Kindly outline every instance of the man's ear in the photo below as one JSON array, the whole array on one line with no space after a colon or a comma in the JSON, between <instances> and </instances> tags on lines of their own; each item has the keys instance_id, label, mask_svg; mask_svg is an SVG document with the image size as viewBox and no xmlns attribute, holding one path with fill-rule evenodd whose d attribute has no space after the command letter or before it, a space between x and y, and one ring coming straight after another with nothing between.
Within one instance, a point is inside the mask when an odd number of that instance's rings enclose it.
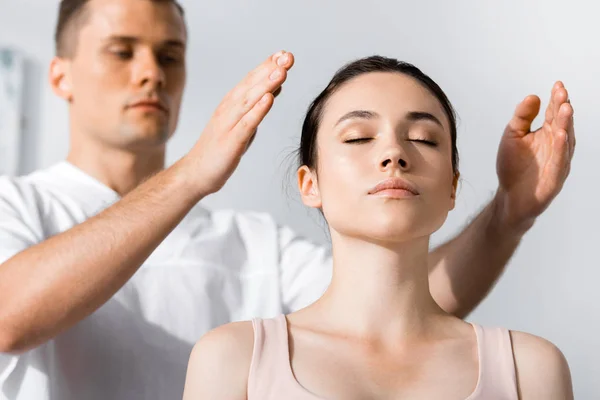
<instances>
[{"instance_id":1,"label":"man's ear","mask_svg":"<svg viewBox=\"0 0 600 400\"><path fill-rule=\"evenodd\" d=\"M70 72L70 62L64 58L54 57L50 64L49 79L50 84L55 94L69 102L72 100L72 92Z\"/></svg>"}]
</instances>

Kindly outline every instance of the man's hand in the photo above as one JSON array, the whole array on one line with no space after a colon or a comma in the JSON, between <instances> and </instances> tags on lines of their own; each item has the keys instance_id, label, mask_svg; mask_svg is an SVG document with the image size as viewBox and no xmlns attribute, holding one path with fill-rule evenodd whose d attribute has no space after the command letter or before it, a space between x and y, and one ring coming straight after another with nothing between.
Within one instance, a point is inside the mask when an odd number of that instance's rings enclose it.
<instances>
[{"instance_id":1,"label":"man's hand","mask_svg":"<svg viewBox=\"0 0 600 400\"><path fill-rule=\"evenodd\" d=\"M536 96L528 96L517 106L514 116L506 128L500 144L497 162L497 171L499 179L499 188L494 200L457 237L437 248L430 256L430 286L433 297L444 310L462 318L469 314L489 292L498 279L519 244L523 234L531 227L537 217L545 210L560 191L568 175L575 146L573 122L573 110L568 100L568 93L560 81L554 85L542 128L532 132L530 127L540 110L540 99Z\"/></svg>"},{"instance_id":2,"label":"man's hand","mask_svg":"<svg viewBox=\"0 0 600 400\"><path fill-rule=\"evenodd\" d=\"M294 58L292 53L282 51L273 55L245 77L233 90L228 93L218 107L202 133L201 137L189 153L184 157L187 168L187 173L196 177L194 187L203 197L221 189L234 171L251 142L258 126L272 107L274 100L287 76L287 71L293 66Z\"/></svg>"},{"instance_id":3,"label":"man's hand","mask_svg":"<svg viewBox=\"0 0 600 400\"><path fill-rule=\"evenodd\" d=\"M499 179L499 188L494 200L496 212L502 226L512 229L514 232L523 233L532 226L536 218L545 210L560 191L570 171L570 167L575 147L575 141L573 119L573 109L568 98L568 93L561 81L553 86L551 97L542 127L535 131L531 132L531 124L540 111L540 99L533 95L526 97L517 107L513 117L506 128L499 147L497 162L497 171Z\"/></svg>"}]
</instances>

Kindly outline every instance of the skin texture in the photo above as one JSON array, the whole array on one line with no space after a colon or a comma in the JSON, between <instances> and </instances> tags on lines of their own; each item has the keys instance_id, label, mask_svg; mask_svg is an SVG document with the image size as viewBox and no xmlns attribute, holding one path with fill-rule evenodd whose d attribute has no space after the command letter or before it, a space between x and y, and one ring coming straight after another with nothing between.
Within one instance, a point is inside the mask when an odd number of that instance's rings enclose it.
<instances>
[{"instance_id":1,"label":"skin texture","mask_svg":"<svg viewBox=\"0 0 600 400\"><path fill-rule=\"evenodd\" d=\"M187 38L183 20L174 5L140 0L91 0L84 20L72 34L77 38L73 56L53 59L49 71L49 82L55 93L69 104L71 143L67 160L121 195L122 200L81 224L25 250L0 265L0 352L22 352L46 342L92 313L121 288L145 260L198 201L221 188L235 169L254 136L257 127L273 105L274 97L295 62L292 54L279 52L269 57L225 96L189 153L165 170L165 144L175 131L186 78L185 49ZM464 316L482 300L493 285L531 222L559 191L566 176L565 172L548 178L549 188L539 199L540 206L530 210L528 201L512 201L530 195L532 186L503 185L495 198L464 232L429 255L430 286L434 299L445 311ZM555 122L545 124L546 134L540 140L544 143L552 142L558 151L540 153L534 163L555 163L560 171L567 171L571 157L560 157L562 131L572 136L572 109L568 105L560 120L552 113ZM501 149L502 158L510 159L516 149L535 151L527 137L539 134L514 130L512 121L504 137L511 139ZM535 113L530 103L519 105L514 121L532 121ZM512 182L531 176L528 169L509 174L501 167L499 173L508 177L502 182ZM130 107L143 100L159 101L166 110ZM567 100L566 91L560 84L553 97L556 108Z\"/></svg>"},{"instance_id":2,"label":"skin texture","mask_svg":"<svg viewBox=\"0 0 600 400\"><path fill-rule=\"evenodd\" d=\"M475 390L478 378L477 342L472 326L441 309L430 292L428 272L429 236L440 228L454 204L457 179L452 170L449 122L436 98L412 78L396 73L368 73L349 81L331 97L326 106L317 138L318 164L316 168L301 167L298 172L299 189L305 205L322 210L328 223L333 244L334 270L332 283L321 299L306 308L287 316L289 330L291 367L299 387L322 398L364 399L431 398L465 399ZM253 331L249 321L216 328L199 341L191 356L184 399L247 399L248 372L253 350ZM572 398L569 368L561 351L544 339L520 332L511 332L521 399ZM391 177L403 179L414 193L371 191L378 183Z\"/></svg>"},{"instance_id":3,"label":"skin texture","mask_svg":"<svg viewBox=\"0 0 600 400\"><path fill-rule=\"evenodd\" d=\"M50 81L56 93L69 102L71 119L71 149L68 158L72 163L122 195L122 200L85 222L25 250L0 265L0 352L19 353L35 347L56 336L93 312L112 297L198 201L224 184L245 151L259 124L274 103L273 93L280 87L294 61L293 55L278 53L269 57L234 88L221 103L193 149L170 168L163 170L165 140L175 130L186 67L178 62L163 64L163 52L170 54L179 50L164 47L169 40L185 44L184 24L174 5L136 0L92 0L89 5L88 16L80 34L78 50L72 59L54 59L50 71ZM127 105L151 92L164 101L169 113L152 109L131 109ZM115 35L132 37L134 45L128 46L105 39Z\"/></svg>"}]
</instances>

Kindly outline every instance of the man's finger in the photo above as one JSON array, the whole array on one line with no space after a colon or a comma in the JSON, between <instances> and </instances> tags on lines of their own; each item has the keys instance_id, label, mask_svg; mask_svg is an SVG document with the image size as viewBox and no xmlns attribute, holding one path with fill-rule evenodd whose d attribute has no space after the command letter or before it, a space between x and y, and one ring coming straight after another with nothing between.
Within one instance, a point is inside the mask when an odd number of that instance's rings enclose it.
<instances>
[{"instance_id":1,"label":"man's finger","mask_svg":"<svg viewBox=\"0 0 600 400\"><path fill-rule=\"evenodd\" d=\"M554 96L553 109L553 118L555 119L559 116L559 111L562 105L567 102L568 98L568 94L567 90L563 87L557 89Z\"/></svg>"},{"instance_id":2,"label":"man's finger","mask_svg":"<svg viewBox=\"0 0 600 400\"><path fill-rule=\"evenodd\" d=\"M286 52L282 52L282 54L278 59L276 54L268 59L262 66L257 69L251 77L244 82L240 83L226 98L219 107L221 119L217 124L224 130L229 131L238 123L248 111L252 109L265 93L275 92L287 78L287 72L294 62L293 54Z\"/></svg>"},{"instance_id":3,"label":"man's finger","mask_svg":"<svg viewBox=\"0 0 600 400\"><path fill-rule=\"evenodd\" d=\"M546 106L545 119L546 120L544 121L551 125L554 117L553 113L554 107L554 102L555 98L556 90L562 87L562 82L559 81L554 84L552 89L551 91L550 100L547 107Z\"/></svg>"},{"instance_id":4,"label":"man's finger","mask_svg":"<svg viewBox=\"0 0 600 400\"><path fill-rule=\"evenodd\" d=\"M553 149L552 155L548 165L548 168L543 175L550 181L550 190L555 193L559 191L570 170L569 165L570 165L569 148L567 141L567 131L560 129L554 132Z\"/></svg>"},{"instance_id":5,"label":"man's finger","mask_svg":"<svg viewBox=\"0 0 600 400\"><path fill-rule=\"evenodd\" d=\"M259 66L253 71L232 90L230 97L233 101L236 101L243 97L251 88L264 81L273 71L279 67L289 71L293 65L295 60L293 54L289 52L281 51L269 57Z\"/></svg>"},{"instance_id":6,"label":"man's finger","mask_svg":"<svg viewBox=\"0 0 600 400\"><path fill-rule=\"evenodd\" d=\"M248 90L244 97L235 102L231 103L229 111L226 116L227 120L223 122L222 126L227 130L232 129L257 103L267 93L271 94L287 79L287 71L280 66L273 70L271 75Z\"/></svg>"},{"instance_id":7,"label":"man's finger","mask_svg":"<svg viewBox=\"0 0 600 400\"><path fill-rule=\"evenodd\" d=\"M246 148L256 132L257 128L272 107L274 100L272 93L265 93L262 97L251 110L244 115L231 131L231 137L233 138Z\"/></svg>"},{"instance_id":8,"label":"man's finger","mask_svg":"<svg viewBox=\"0 0 600 400\"><path fill-rule=\"evenodd\" d=\"M572 115L573 115L571 105L568 103L563 103L560 107L558 111L557 116L554 121L553 126L552 125L553 130L562 130L568 132Z\"/></svg>"},{"instance_id":9,"label":"man's finger","mask_svg":"<svg viewBox=\"0 0 600 400\"><path fill-rule=\"evenodd\" d=\"M251 146L255 138L257 133L257 128L251 135L250 139L248 141L246 146L246 150Z\"/></svg>"},{"instance_id":10,"label":"man's finger","mask_svg":"<svg viewBox=\"0 0 600 400\"><path fill-rule=\"evenodd\" d=\"M574 153L575 143L573 120L574 111L568 98L568 91L563 87L556 92L556 102L558 106L552 126L552 131L562 130L566 132L567 136L569 151L569 159L571 159Z\"/></svg>"},{"instance_id":11,"label":"man's finger","mask_svg":"<svg viewBox=\"0 0 600 400\"><path fill-rule=\"evenodd\" d=\"M514 114L508 125L508 131L514 135L523 136L530 132L532 123L538 114L540 109L540 98L534 95L528 95L516 108Z\"/></svg>"},{"instance_id":12,"label":"man's finger","mask_svg":"<svg viewBox=\"0 0 600 400\"><path fill-rule=\"evenodd\" d=\"M576 144L576 139L574 131L574 111L572 105L568 102L562 104L558 114L556 126L559 127L567 132L569 149L569 157L572 158L573 156Z\"/></svg>"},{"instance_id":13,"label":"man's finger","mask_svg":"<svg viewBox=\"0 0 600 400\"><path fill-rule=\"evenodd\" d=\"M577 139L575 135L574 126L574 118L572 117L570 121L570 128L567 130L570 149L570 156L571 160L573 158L576 147Z\"/></svg>"},{"instance_id":14,"label":"man's finger","mask_svg":"<svg viewBox=\"0 0 600 400\"><path fill-rule=\"evenodd\" d=\"M573 110L569 103L563 103L560 107L556 116L554 120L554 124L552 124L552 129L557 130L559 129L565 131L569 130L569 124L570 120L573 115Z\"/></svg>"},{"instance_id":15,"label":"man's finger","mask_svg":"<svg viewBox=\"0 0 600 400\"><path fill-rule=\"evenodd\" d=\"M258 128L253 132L253 133L251 138L248 143L247 147L249 148L254 140L256 136ZM280 87L274 91L273 94L274 99L276 99L279 94L281 93L282 89L282 87Z\"/></svg>"}]
</instances>

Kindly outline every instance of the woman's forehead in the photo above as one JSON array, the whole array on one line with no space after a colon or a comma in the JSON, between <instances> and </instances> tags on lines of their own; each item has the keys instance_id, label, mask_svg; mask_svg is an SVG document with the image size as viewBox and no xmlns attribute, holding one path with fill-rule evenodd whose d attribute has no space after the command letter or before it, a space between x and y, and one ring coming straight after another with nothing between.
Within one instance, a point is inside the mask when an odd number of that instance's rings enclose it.
<instances>
[{"instance_id":1,"label":"woman's forehead","mask_svg":"<svg viewBox=\"0 0 600 400\"><path fill-rule=\"evenodd\" d=\"M339 118L348 112L359 111L369 111L385 117L402 116L410 112L426 112L434 115L448 126L447 117L439 100L422 84L412 77L396 72L374 72L360 75L343 84L334 92L325 105L323 112L323 123L332 128Z\"/></svg>"}]
</instances>

